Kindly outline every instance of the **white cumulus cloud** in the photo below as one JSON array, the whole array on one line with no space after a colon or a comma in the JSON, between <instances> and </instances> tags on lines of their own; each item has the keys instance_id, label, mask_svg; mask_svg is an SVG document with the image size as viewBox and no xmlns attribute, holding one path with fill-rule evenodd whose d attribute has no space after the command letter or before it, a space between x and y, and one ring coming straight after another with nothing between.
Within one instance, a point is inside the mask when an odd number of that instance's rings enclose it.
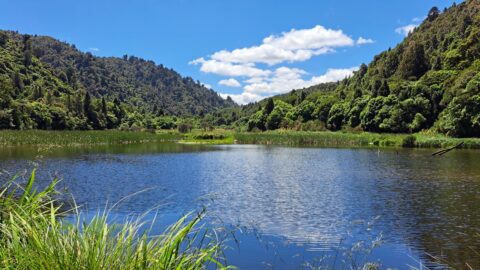
<instances>
[{"instance_id":1,"label":"white cumulus cloud","mask_svg":"<svg viewBox=\"0 0 480 270\"><path fill-rule=\"evenodd\" d=\"M423 21L423 20L427 18L427 16L422 16L424 17L416 17L412 19L412 22L418 22L416 23L421 22Z\"/></svg>"},{"instance_id":2,"label":"white cumulus cloud","mask_svg":"<svg viewBox=\"0 0 480 270\"><path fill-rule=\"evenodd\" d=\"M375 41L369 38L367 38L359 37L356 42L357 45L361 45L374 43Z\"/></svg>"},{"instance_id":3,"label":"white cumulus cloud","mask_svg":"<svg viewBox=\"0 0 480 270\"><path fill-rule=\"evenodd\" d=\"M419 26L415 24L407 24L409 25L402 26L395 29L395 32L402 35L406 36L415 29L415 28Z\"/></svg>"},{"instance_id":4,"label":"white cumulus cloud","mask_svg":"<svg viewBox=\"0 0 480 270\"><path fill-rule=\"evenodd\" d=\"M210 58L222 62L243 64L246 63L262 63L270 65L278 64L286 61L293 62L306 61L314 56L323 54L334 51L334 48L339 47L352 46L355 42L341 30L335 30L329 29L318 25L310 29L303 29L299 30L293 29L289 32L285 32L278 36L272 35L263 39L263 43L261 45L244 48L236 49L232 51L224 50L214 53Z\"/></svg>"},{"instance_id":5,"label":"white cumulus cloud","mask_svg":"<svg viewBox=\"0 0 480 270\"><path fill-rule=\"evenodd\" d=\"M273 72L272 76L261 78L254 78L244 81L248 84L244 87L245 92L264 96L268 96L282 94L292 90L311 86L322 83L333 82L341 80L352 75L357 68L356 67L344 69L328 69L326 73L320 76L314 76L307 79L303 78L308 74L303 70L295 68L280 67Z\"/></svg>"},{"instance_id":6,"label":"white cumulus cloud","mask_svg":"<svg viewBox=\"0 0 480 270\"><path fill-rule=\"evenodd\" d=\"M190 62L191 65L198 65L201 72L227 77L218 81L219 85L230 87L243 87L243 92L234 94L219 94L225 98L229 95L236 103L243 104L257 101L270 96L285 93L289 91L322 83L339 81L352 75L356 68L334 69L328 69L324 74L317 76L313 75L302 69L286 66L286 63L290 63L306 61L316 56L334 52L339 48L374 43L375 41L369 38L360 37L353 39L341 30L329 29L318 25L312 28L299 30L295 29L275 35L271 35L263 39L262 44L231 50L220 50L209 56L199 58ZM272 66L283 64L277 68Z\"/></svg>"},{"instance_id":7,"label":"white cumulus cloud","mask_svg":"<svg viewBox=\"0 0 480 270\"><path fill-rule=\"evenodd\" d=\"M220 93L219 95L225 99L228 97L230 97L238 104L246 104L258 101L264 98L264 97L254 94L246 92L244 92L240 94L230 94Z\"/></svg>"},{"instance_id":8,"label":"white cumulus cloud","mask_svg":"<svg viewBox=\"0 0 480 270\"><path fill-rule=\"evenodd\" d=\"M270 74L270 71L257 68L250 64L239 64L239 65L226 62L222 62L214 60L205 60L204 58L200 58L190 62L190 64L197 65L201 65L200 69L202 72L209 73L226 76L231 76L235 77L244 76L248 77L259 76L266 76Z\"/></svg>"},{"instance_id":9,"label":"white cumulus cloud","mask_svg":"<svg viewBox=\"0 0 480 270\"><path fill-rule=\"evenodd\" d=\"M358 70L358 67L351 67L353 68L339 69L328 69L326 73L324 75L312 77L311 81L311 85L319 84L321 83L334 82L342 80L353 75L354 71Z\"/></svg>"},{"instance_id":10,"label":"white cumulus cloud","mask_svg":"<svg viewBox=\"0 0 480 270\"><path fill-rule=\"evenodd\" d=\"M228 78L230 79L221 80L219 81L219 85L222 85L230 87L239 87L241 86L240 82L233 78Z\"/></svg>"}]
</instances>

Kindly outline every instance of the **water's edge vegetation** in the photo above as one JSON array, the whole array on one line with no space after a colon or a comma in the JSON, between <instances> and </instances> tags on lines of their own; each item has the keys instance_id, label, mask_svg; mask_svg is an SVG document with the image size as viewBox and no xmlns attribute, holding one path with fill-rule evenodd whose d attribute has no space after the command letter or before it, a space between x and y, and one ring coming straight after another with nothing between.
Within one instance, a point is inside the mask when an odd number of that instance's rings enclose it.
<instances>
[{"instance_id":1,"label":"water's edge vegetation","mask_svg":"<svg viewBox=\"0 0 480 270\"><path fill-rule=\"evenodd\" d=\"M110 130L106 131L51 131L37 130L17 131L5 130L0 132L0 146L37 145L49 145L62 146L104 144L124 144L154 142L174 142L196 144L264 144L298 146L339 147L380 147L443 148L452 147L462 143L461 148L472 149L480 149L480 138L453 138L438 134L421 133L411 134L398 134L361 132L355 133L350 132L312 131L297 131L281 130L261 132L237 132L229 130L216 129L211 131L193 130L187 133L183 133L176 131L138 131L134 132Z\"/></svg>"}]
</instances>

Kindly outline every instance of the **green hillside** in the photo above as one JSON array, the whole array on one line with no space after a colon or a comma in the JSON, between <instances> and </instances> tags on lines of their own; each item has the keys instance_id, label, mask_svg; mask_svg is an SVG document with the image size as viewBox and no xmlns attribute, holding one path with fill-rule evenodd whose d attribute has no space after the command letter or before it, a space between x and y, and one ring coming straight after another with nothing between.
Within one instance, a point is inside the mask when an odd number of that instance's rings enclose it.
<instances>
[{"instance_id":1,"label":"green hillside","mask_svg":"<svg viewBox=\"0 0 480 270\"><path fill-rule=\"evenodd\" d=\"M273 100L266 100L243 107L219 111L214 114L213 121L232 119L231 115L235 115L237 119L229 123L249 130L258 129L262 130L283 128L307 130L338 130L342 129L378 132L407 133L430 129L455 137L480 137L480 0L470 0L441 11L435 7L431 9L423 23L393 49L389 49L377 55L369 65L362 64L352 77L335 84L327 84L294 91L286 95L274 97Z\"/></svg>"},{"instance_id":2,"label":"green hillside","mask_svg":"<svg viewBox=\"0 0 480 270\"><path fill-rule=\"evenodd\" d=\"M236 106L231 100L224 100L215 92L190 78L183 77L173 70L133 56L103 58L79 51L72 45L58 41L50 37L23 35L10 31L0 31L0 129L99 129L125 127L138 127L157 128L172 126L171 116L201 116L222 107Z\"/></svg>"}]
</instances>

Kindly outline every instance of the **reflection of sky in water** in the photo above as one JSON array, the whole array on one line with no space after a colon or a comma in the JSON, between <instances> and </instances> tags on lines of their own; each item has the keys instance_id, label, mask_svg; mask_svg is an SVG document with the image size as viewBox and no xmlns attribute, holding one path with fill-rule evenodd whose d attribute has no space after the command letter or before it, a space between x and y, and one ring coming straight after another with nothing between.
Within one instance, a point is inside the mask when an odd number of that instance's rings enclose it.
<instances>
[{"instance_id":1,"label":"reflection of sky in water","mask_svg":"<svg viewBox=\"0 0 480 270\"><path fill-rule=\"evenodd\" d=\"M279 252L289 258L300 251L293 246L302 246L301 252L320 252L383 234L386 246L373 255L396 264L398 260L412 263L406 254L398 255L412 249L412 254L435 253L444 248L459 252L464 250L472 235L479 233L480 215L477 208L480 202L480 169L476 163L480 154L472 151L456 151L440 159L430 157L428 150L383 151L367 150L296 148L253 146L226 146L205 149L201 148L187 149L169 146L169 150L154 149L128 150L129 155L115 153L115 149L99 153L60 155L42 161L40 175L51 175L56 172L63 177L62 185L71 191L78 203L92 209L104 207L107 201L113 203L140 190L144 191L122 203L117 213L141 213L156 206L160 206L160 214L173 218L204 206L208 207L209 222L231 225L254 231L283 246ZM252 251L257 249L246 234L239 237L250 252L235 254L237 260L259 255ZM0 164L2 169L13 171L25 167L25 163L5 158ZM375 224L368 224L377 217Z\"/></svg>"}]
</instances>

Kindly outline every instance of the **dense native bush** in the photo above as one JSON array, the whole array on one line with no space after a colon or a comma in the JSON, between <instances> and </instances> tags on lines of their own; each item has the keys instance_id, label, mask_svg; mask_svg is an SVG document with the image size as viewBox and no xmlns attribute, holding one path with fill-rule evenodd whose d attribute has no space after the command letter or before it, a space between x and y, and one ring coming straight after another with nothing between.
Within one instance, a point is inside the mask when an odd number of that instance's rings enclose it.
<instances>
[{"instance_id":1,"label":"dense native bush","mask_svg":"<svg viewBox=\"0 0 480 270\"><path fill-rule=\"evenodd\" d=\"M165 115L192 116L202 116L219 108L235 105L231 98L223 99L216 93L190 78L184 78L172 70L134 56L100 58L88 53L82 53L73 46L44 36L21 35L16 32L0 30L0 102L1 120L0 129L98 129L127 128L153 128L158 118ZM30 114L34 121L30 121Z\"/></svg>"},{"instance_id":2,"label":"dense native bush","mask_svg":"<svg viewBox=\"0 0 480 270\"><path fill-rule=\"evenodd\" d=\"M445 111L443 111L437 124L438 129L442 132L450 136L463 137L473 136L478 137L480 136L480 95L475 95L471 97L458 97L454 98Z\"/></svg>"}]
</instances>

